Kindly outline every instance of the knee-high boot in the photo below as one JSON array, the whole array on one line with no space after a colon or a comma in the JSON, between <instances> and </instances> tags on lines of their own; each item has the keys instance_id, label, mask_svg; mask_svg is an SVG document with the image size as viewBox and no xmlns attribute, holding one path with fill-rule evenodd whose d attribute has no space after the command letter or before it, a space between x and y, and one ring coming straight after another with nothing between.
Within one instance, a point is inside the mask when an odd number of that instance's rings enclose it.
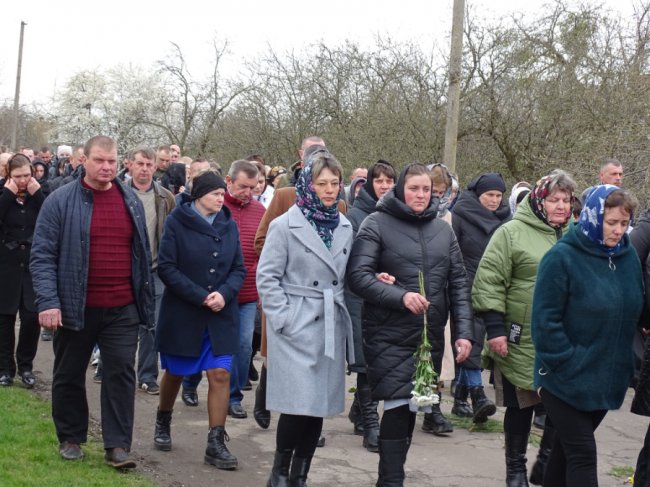
<instances>
[{"instance_id":1,"label":"knee-high boot","mask_svg":"<svg viewBox=\"0 0 650 487\"><path fill-rule=\"evenodd\" d=\"M266 407L266 395L267 373L266 365L263 365L261 371L258 385L255 392L255 400L253 414L255 420L260 427L264 429L269 429L271 418L271 413Z\"/></svg>"},{"instance_id":2,"label":"knee-high boot","mask_svg":"<svg viewBox=\"0 0 650 487\"><path fill-rule=\"evenodd\" d=\"M379 446L378 441L379 433L379 416L377 411L378 403L372 399L371 389L368 383L366 374L359 373L357 383L357 393L363 424L363 445L369 452L379 452Z\"/></svg>"},{"instance_id":3,"label":"knee-high boot","mask_svg":"<svg viewBox=\"0 0 650 487\"><path fill-rule=\"evenodd\" d=\"M543 485L544 474L548 460L550 456L555 437L555 428L549 423L551 422L546 420L543 434L537 456L537 458L533 466L530 477L530 483L534 485Z\"/></svg>"},{"instance_id":4,"label":"knee-high boot","mask_svg":"<svg viewBox=\"0 0 650 487\"><path fill-rule=\"evenodd\" d=\"M386 440L379 438L379 453L380 457L379 464L379 477L375 487L403 487L405 476L404 466L410 443L408 438L396 440Z\"/></svg>"},{"instance_id":5,"label":"knee-high boot","mask_svg":"<svg viewBox=\"0 0 650 487\"><path fill-rule=\"evenodd\" d=\"M506 487L528 487L526 460L526 453L528 442L528 435L519 435L506 432L505 436L506 482Z\"/></svg>"}]
</instances>

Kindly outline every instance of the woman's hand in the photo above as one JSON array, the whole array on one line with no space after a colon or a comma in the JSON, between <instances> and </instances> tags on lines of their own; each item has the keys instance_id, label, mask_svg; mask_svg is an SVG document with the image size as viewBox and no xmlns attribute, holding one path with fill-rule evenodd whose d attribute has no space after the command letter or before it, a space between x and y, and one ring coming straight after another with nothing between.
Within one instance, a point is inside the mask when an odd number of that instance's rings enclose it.
<instances>
[{"instance_id":1,"label":"woman's hand","mask_svg":"<svg viewBox=\"0 0 650 487\"><path fill-rule=\"evenodd\" d=\"M418 293L412 292L406 292L403 297L403 302L404 306L414 314L424 314L424 313L430 304L423 296Z\"/></svg>"},{"instance_id":2,"label":"woman's hand","mask_svg":"<svg viewBox=\"0 0 650 487\"><path fill-rule=\"evenodd\" d=\"M455 343L457 353L456 360L457 363L460 363L467 359L472 349L472 345L470 341L465 339L458 339Z\"/></svg>"},{"instance_id":3,"label":"woman's hand","mask_svg":"<svg viewBox=\"0 0 650 487\"><path fill-rule=\"evenodd\" d=\"M12 178L8 178L4 186L4 188L5 188L11 191L12 193L17 194L19 190L15 182Z\"/></svg>"},{"instance_id":4,"label":"woman's hand","mask_svg":"<svg viewBox=\"0 0 650 487\"><path fill-rule=\"evenodd\" d=\"M499 337L496 337L492 339L488 340L489 348L495 353L503 357L508 356L508 348L507 339L504 335Z\"/></svg>"},{"instance_id":5,"label":"woman's hand","mask_svg":"<svg viewBox=\"0 0 650 487\"><path fill-rule=\"evenodd\" d=\"M34 195L38 190L41 186L38 182L34 177L31 177L29 181L27 186L27 190L30 195Z\"/></svg>"},{"instance_id":6,"label":"woman's hand","mask_svg":"<svg viewBox=\"0 0 650 487\"><path fill-rule=\"evenodd\" d=\"M388 273L383 272L381 273L376 274L376 277L380 282L391 285L395 283L396 278Z\"/></svg>"},{"instance_id":7,"label":"woman's hand","mask_svg":"<svg viewBox=\"0 0 650 487\"><path fill-rule=\"evenodd\" d=\"M218 312L222 310L225 305L225 301L223 297L220 293L215 291L207 296L204 302L204 305L210 308L214 312Z\"/></svg>"}]
</instances>

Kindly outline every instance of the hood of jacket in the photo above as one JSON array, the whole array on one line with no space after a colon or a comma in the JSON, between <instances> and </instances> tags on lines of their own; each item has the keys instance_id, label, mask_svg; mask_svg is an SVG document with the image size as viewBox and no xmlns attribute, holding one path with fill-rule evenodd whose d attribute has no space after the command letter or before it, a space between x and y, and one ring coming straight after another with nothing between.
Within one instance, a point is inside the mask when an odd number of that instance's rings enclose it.
<instances>
[{"instance_id":1,"label":"hood of jacket","mask_svg":"<svg viewBox=\"0 0 650 487\"><path fill-rule=\"evenodd\" d=\"M365 187L362 187L359 193L354 200L351 208L357 208L365 213L369 214L373 213L376 209L377 203L372 197L366 190Z\"/></svg>"},{"instance_id":2,"label":"hood of jacket","mask_svg":"<svg viewBox=\"0 0 650 487\"><path fill-rule=\"evenodd\" d=\"M503 223L509 220L511 216L509 205L507 201L502 199L501 206L495 211L491 211L482 205L476 192L472 190L467 190L460 194L451 214L460 216L474 226L483 231L486 235L490 235Z\"/></svg>"}]
</instances>

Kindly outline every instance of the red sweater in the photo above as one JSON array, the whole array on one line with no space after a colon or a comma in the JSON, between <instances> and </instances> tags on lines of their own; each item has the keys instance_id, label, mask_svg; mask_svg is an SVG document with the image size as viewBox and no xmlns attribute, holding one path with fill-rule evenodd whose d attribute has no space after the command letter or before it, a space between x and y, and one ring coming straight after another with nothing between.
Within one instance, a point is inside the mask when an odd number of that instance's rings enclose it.
<instances>
[{"instance_id":1,"label":"red sweater","mask_svg":"<svg viewBox=\"0 0 650 487\"><path fill-rule=\"evenodd\" d=\"M238 295L238 303L248 303L258 301L258 295L256 287L256 273L259 258L254 247L255 236L260 222L264 214L265 210L264 206L256 200L252 200L245 204L232 196L226 191L224 204L230 209L232 216L238 227L240 236L240 240L246 271L246 275L244 283Z\"/></svg>"},{"instance_id":2,"label":"red sweater","mask_svg":"<svg viewBox=\"0 0 650 487\"><path fill-rule=\"evenodd\" d=\"M132 220L121 193L115 184L107 191L98 191L91 188L82 180L83 186L93 191L93 210L90 229L90 251L86 303L86 307L119 307L128 305L134 302L134 294L132 285L131 252L134 229Z\"/></svg>"}]
</instances>

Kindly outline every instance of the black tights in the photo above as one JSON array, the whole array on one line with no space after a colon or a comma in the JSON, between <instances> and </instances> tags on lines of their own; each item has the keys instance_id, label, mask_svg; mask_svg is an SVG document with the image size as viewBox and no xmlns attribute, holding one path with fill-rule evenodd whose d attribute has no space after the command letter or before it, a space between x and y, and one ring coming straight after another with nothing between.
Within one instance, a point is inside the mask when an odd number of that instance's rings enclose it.
<instances>
[{"instance_id":1,"label":"black tights","mask_svg":"<svg viewBox=\"0 0 650 487\"><path fill-rule=\"evenodd\" d=\"M504 432L515 435L528 436L531 429L531 424L535 406L532 406L524 408L512 407L507 407L504 417Z\"/></svg>"},{"instance_id":2,"label":"black tights","mask_svg":"<svg viewBox=\"0 0 650 487\"><path fill-rule=\"evenodd\" d=\"M383 413L380 426L380 438L384 440L396 440L403 439L407 437L412 437L415 426L416 418L416 413L410 412L409 404L386 410Z\"/></svg>"},{"instance_id":3,"label":"black tights","mask_svg":"<svg viewBox=\"0 0 650 487\"><path fill-rule=\"evenodd\" d=\"M296 457L303 458L309 458L313 457L322 430L323 418L318 417L283 414L280 415L278 422L276 440L276 447L278 451L293 450Z\"/></svg>"}]
</instances>

